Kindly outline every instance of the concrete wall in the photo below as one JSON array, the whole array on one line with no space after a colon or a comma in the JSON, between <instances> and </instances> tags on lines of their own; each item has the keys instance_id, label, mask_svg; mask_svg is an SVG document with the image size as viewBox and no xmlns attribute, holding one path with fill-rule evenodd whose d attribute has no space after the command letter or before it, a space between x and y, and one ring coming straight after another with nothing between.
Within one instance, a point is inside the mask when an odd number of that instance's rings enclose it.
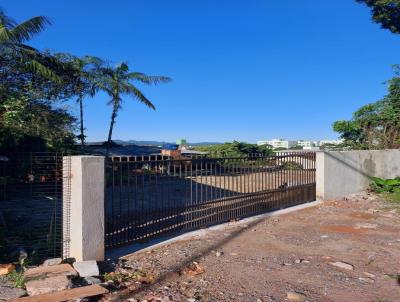
<instances>
[{"instance_id":1,"label":"concrete wall","mask_svg":"<svg viewBox=\"0 0 400 302\"><path fill-rule=\"evenodd\" d=\"M64 219L64 234L69 234L69 243L67 247L68 251L64 253L74 258L78 261L87 260L104 260L104 162L104 157L98 156L73 156L64 158L64 162L70 163L70 188L62 190L64 194L70 194L70 196L64 196L64 201L69 200L69 219Z\"/></svg>"},{"instance_id":2,"label":"concrete wall","mask_svg":"<svg viewBox=\"0 0 400 302\"><path fill-rule=\"evenodd\" d=\"M400 176L400 150L365 150L360 151L343 151L317 152L316 161L316 190L318 199L326 200L343 197L349 194L359 192L368 188L371 182L370 177L374 176L382 178L392 178Z\"/></svg>"}]
</instances>

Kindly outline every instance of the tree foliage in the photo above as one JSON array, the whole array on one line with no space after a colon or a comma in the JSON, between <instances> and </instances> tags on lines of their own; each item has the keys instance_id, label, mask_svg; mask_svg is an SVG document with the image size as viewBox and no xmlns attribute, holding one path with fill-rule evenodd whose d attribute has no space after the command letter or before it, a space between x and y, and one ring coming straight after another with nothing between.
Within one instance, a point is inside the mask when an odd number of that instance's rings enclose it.
<instances>
[{"instance_id":1,"label":"tree foliage","mask_svg":"<svg viewBox=\"0 0 400 302\"><path fill-rule=\"evenodd\" d=\"M344 120L336 121L333 125L334 131L338 132L344 141L344 145L349 148L368 149L400 148L400 70L396 65L395 70L396 76L388 82L388 93L383 99L374 103L368 104L355 111L351 120Z\"/></svg>"},{"instance_id":2,"label":"tree foliage","mask_svg":"<svg viewBox=\"0 0 400 302\"><path fill-rule=\"evenodd\" d=\"M400 0L355 0L358 2L366 4L372 11L372 17L375 22L381 24L382 28L387 29L396 34L400 33Z\"/></svg>"},{"instance_id":3,"label":"tree foliage","mask_svg":"<svg viewBox=\"0 0 400 302\"><path fill-rule=\"evenodd\" d=\"M272 155L273 153L271 146L267 145L263 145L259 146L255 144L250 144L242 142L235 141L231 142L227 142L223 144L206 146L199 146L194 149L199 151L208 152L211 156L220 157L239 157L248 156L252 154Z\"/></svg>"},{"instance_id":4,"label":"tree foliage","mask_svg":"<svg viewBox=\"0 0 400 302\"><path fill-rule=\"evenodd\" d=\"M51 25L49 19L43 16L34 17L18 24L13 19L6 15L4 11L0 9L0 47L1 59L5 60L9 59L13 60L17 60L24 65L24 68L34 73L42 76L50 80L56 81L60 81L60 78L48 64L51 62L51 65L57 65L58 61L52 56L47 53L43 53L25 43L45 29L47 25Z\"/></svg>"},{"instance_id":5,"label":"tree foliage","mask_svg":"<svg viewBox=\"0 0 400 302\"><path fill-rule=\"evenodd\" d=\"M18 25L2 11L0 11L0 151L41 151L49 149L59 149L72 144L74 137L73 133L75 120L59 102L69 98L74 94L69 85L70 80L68 71L66 72L65 65L49 52L40 52L25 44L30 38L41 31L48 22L45 17L35 17Z\"/></svg>"},{"instance_id":6,"label":"tree foliage","mask_svg":"<svg viewBox=\"0 0 400 302\"><path fill-rule=\"evenodd\" d=\"M63 108L53 108L50 102L46 102L41 100L33 100L21 95L15 97L9 96L0 102L0 150L11 152L55 150L63 150L74 143L74 137L73 132L75 119Z\"/></svg>"},{"instance_id":7,"label":"tree foliage","mask_svg":"<svg viewBox=\"0 0 400 302\"><path fill-rule=\"evenodd\" d=\"M37 16L22 22L18 23L8 16L0 8L0 150L20 150L30 146L34 149L51 149L56 150L73 147L76 138L80 139L82 147L85 142L83 104L84 99L89 96L93 97L100 90L105 92L111 97L110 104L113 108L108 139L108 148L110 147L113 129L118 112L121 108L124 96L130 96L149 107L155 109L153 103L147 99L136 84L140 83L148 85L171 81L168 77L158 76L149 76L143 73L130 71L126 63L119 64L116 68L107 66L103 60L93 56L86 56L79 58L70 54L62 53L55 54L47 51L41 51L28 45L29 40L44 30L50 23L49 19L43 16ZM80 133L75 137L76 125L76 120L63 105L63 101L74 99L79 106Z\"/></svg>"},{"instance_id":8,"label":"tree foliage","mask_svg":"<svg viewBox=\"0 0 400 302\"><path fill-rule=\"evenodd\" d=\"M75 120L73 116L69 114L66 108L60 104L58 106L59 101L67 99L72 96L72 91L65 85L60 82L53 82L42 76L31 72L25 65L17 60L13 61L9 60L0 60L0 150L7 151L23 151L23 149L27 151L43 151L49 149L53 150L62 148L73 144L74 140Z\"/></svg>"}]
</instances>

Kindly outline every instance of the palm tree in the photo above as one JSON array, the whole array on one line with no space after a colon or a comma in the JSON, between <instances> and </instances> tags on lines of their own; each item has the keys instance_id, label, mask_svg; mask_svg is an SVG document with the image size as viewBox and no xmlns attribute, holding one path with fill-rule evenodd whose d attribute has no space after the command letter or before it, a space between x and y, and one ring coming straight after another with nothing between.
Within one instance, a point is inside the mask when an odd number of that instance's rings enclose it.
<instances>
[{"instance_id":1,"label":"palm tree","mask_svg":"<svg viewBox=\"0 0 400 302\"><path fill-rule=\"evenodd\" d=\"M83 109L83 101L86 96L90 96L93 97L97 90L95 86L96 78L101 67L105 63L100 58L93 56L85 56L81 58L75 57L71 57L69 61L72 66L73 72L73 77L74 81L73 86L74 92L77 97L76 101L79 105L80 115L80 134L78 137L81 142L81 147L83 148L85 144L84 124Z\"/></svg>"},{"instance_id":2,"label":"palm tree","mask_svg":"<svg viewBox=\"0 0 400 302\"><path fill-rule=\"evenodd\" d=\"M118 112L122 107L122 101L123 103L122 95L131 96L151 109L155 110L154 104L144 96L142 92L134 85L134 82L140 82L148 85L168 82L172 80L168 77L162 76L151 76L138 72L130 72L127 63L122 63L114 67L108 67L102 68L102 74L96 83L96 87L106 92L111 98L109 103L112 107L112 111L107 143L106 155L108 157L111 145L113 129Z\"/></svg>"},{"instance_id":3,"label":"palm tree","mask_svg":"<svg viewBox=\"0 0 400 302\"><path fill-rule=\"evenodd\" d=\"M34 17L19 24L5 14L3 10L0 9L0 59L6 54L11 54L13 57L18 59L25 64L28 69L47 78L48 79L56 81L60 81L60 79L54 71L45 64L50 63L57 64L56 60L50 56L42 53L36 49L25 44L27 42L33 37L43 31L47 25L51 24L48 18L41 16Z\"/></svg>"}]
</instances>

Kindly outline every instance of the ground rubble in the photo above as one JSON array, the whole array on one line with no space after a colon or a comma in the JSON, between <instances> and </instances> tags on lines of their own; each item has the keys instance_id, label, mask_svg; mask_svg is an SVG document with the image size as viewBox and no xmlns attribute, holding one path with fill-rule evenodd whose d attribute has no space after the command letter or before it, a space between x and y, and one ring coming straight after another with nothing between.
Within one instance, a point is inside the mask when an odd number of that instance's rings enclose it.
<instances>
[{"instance_id":1,"label":"ground rubble","mask_svg":"<svg viewBox=\"0 0 400 302\"><path fill-rule=\"evenodd\" d=\"M58 258L46 260L41 266L23 266L13 265L13 269L2 275L0 279L0 301L40 301L44 300L53 301L63 301L79 299L79 301L88 297L95 297L107 293L108 291L102 282L96 261L86 261L78 262L68 259L63 262ZM69 264L73 262L73 265Z\"/></svg>"},{"instance_id":2,"label":"ground rubble","mask_svg":"<svg viewBox=\"0 0 400 302\"><path fill-rule=\"evenodd\" d=\"M287 301L332 302L362 301L371 302L398 302L400 290L400 214L385 206L378 196L363 192L338 200L328 201L318 205L282 215L234 222L187 236L183 239L140 251L116 260L101 262L70 263L59 259L48 260L42 266L27 269L24 274L26 290L13 287L7 279L0 277L0 298L15 298L29 294L33 297L46 293L59 293L99 286L103 291L96 288L87 296L80 292L72 292L70 301L88 302L93 301L164 302L236 301L269 302Z\"/></svg>"},{"instance_id":3,"label":"ground rubble","mask_svg":"<svg viewBox=\"0 0 400 302\"><path fill-rule=\"evenodd\" d=\"M102 297L101 301L155 302L170 301L194 302L199 301L241 301L264 302L270 301L349 302L359 301L374 302L380 301L391 302L399 302L400 284L398 280L400 275L400 215L395 211L386 207L380 198L367 192L363 192L338 200L327 201L317 206L279 216L267 217L257 221L233 222L227 226L209 230L182 240L132 254L125 257L114 264L114 274L119 277L113 281L115 290ZM136 271L151 277L144 282L124 277Z\"/></svg>"}]
</instances>

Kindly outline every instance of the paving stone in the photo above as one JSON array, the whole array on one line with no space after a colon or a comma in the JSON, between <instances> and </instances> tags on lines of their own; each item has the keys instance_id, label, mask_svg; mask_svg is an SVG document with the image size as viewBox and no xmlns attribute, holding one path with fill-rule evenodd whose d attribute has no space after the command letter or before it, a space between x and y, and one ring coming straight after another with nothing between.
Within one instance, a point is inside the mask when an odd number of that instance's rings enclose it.
<instances>
[{"instance_id":1,"label":"paving stone","mask_svg":"<svg viewBox=\"0 0 400 302\"><path fill-rule=\"evenodd\" d=\"M71 283L69 279L64 275L57 275L59 276L55 276L44 278L45 279L32 280L25 283L26 291L27 289L28 294L32 296L41 294L57 292L63 290L67 289L71 287Z\"/></svg>"},{"instance_id":2,"label":"paving stone","mask_svg":"<svg viewBox=\"0 0 400 302\"><path fill-rule=\"evenodd\" d=\"M67 264L59 264L61 265L45 266L41 266L34 268L26 270L24 273L25 280L28 281L34 279L43 279L49 277L61 275L68 276L77 276L77 273L71 265Z\"/></svg>"},{"instance_id":3,"label":"paving stone","mask_svg":"<svg viewBox=\"0 0 400 302\"><path fill-rule=\"evenodd\" d=\"M48 259L44 261L43 266L51 266L58 265L62 263L62 258L50 258L52 259Z\"/></svg>"},{"instance_id":4,"label":"paving stone","mask_svg":"<svg viewBox=\"0 0 400 302\"><path fill-rule=\"evenodd\" d=\"M96 261L94 260L90 260L88 261L84 261L74 262L73 267L74 265L75 270L78 272L80 277L84 277L97 276L99 275L99 269Z\"/></svg>"},{"instance_id":5,"label":"paving stone","mask_svg":"<svg viewBox=\"0 0 400 302\"><path fill-rule=\"evenodd\" d=\"M0 286L0 301L3 300L9 300L18 298L26 295L26 291L24 289L12 287L13 286Z\"/></svg>"}]
</instances>

